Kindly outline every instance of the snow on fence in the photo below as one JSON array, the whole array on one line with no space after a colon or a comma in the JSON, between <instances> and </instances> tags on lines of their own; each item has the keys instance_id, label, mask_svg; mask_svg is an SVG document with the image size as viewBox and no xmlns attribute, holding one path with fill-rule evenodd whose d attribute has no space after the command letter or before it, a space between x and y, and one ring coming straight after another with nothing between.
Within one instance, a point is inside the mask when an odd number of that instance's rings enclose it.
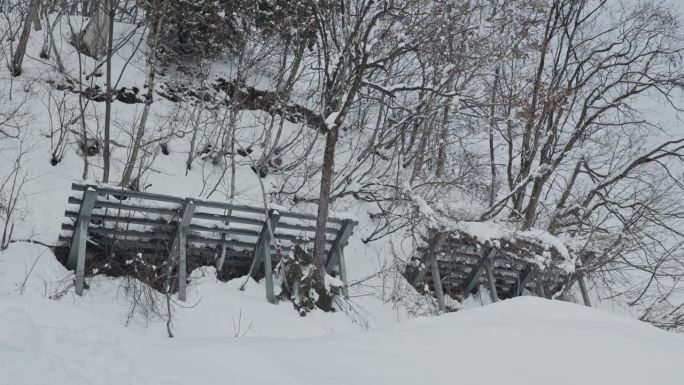
<instances>
[{"instance_id":1,"label":"snow on fence","mask_svg":"<svg viewBox=\"0 0 684 385\"><path fill-rule=\"evenodd\" d=\"M590 306L582 275L575 272L576 259L561 241L545 232L535 230L522 232L502 228L492 223L462 222L451 228L429 229L425 247L418 248L417 253L407 265L404 271L404 275L410 283L420 291L435 293L441 310L445 310L445 294L456 300L465 300L483 284L488 290L492 301L519 296L526 290L541 297L550 298L567 286L577 281L579 283L585 304Z\"/></svg>"},{"instance_id":2,"label":"snow on fence","mask_svg":"<svg viewBox=\"0 0 684 385\"><path fill-rule=\"evenodd\" d=\"M188 266L217 265L217 273L227 279L249 274L256 279L265 276L267 300L275 303L273 275L273 263L276 259L276 242L284 254L290 253L297 239L314 237L316 219L314 215L277 210L266 212L265 208L126 190L117 187L73 184L71 189L78 192L67 201L73 207L65 212L67 220L62 226L62 233L59 238L61 244L56 251L68 268L76 271L76 294L83 294L87 255L91 260L106 255L104 266L111 268L112 262L122 266L131 264L135 258L142 259L146 255L154 255L158 258L145 264L156 270L165 270L161 275L168 276L176 273L179 299L185 301ZM326 229L327 270L347 284L344 249L357 221L332 217L328 219ZM271 224L274 240L267 226L267 217Z\"/></svg>"}]
</instances>

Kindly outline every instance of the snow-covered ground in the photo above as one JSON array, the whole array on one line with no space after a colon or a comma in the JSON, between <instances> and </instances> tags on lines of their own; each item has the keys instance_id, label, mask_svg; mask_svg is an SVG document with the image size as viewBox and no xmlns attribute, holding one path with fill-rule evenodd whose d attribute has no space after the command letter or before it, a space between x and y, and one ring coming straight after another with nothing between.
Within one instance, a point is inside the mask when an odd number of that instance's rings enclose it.
<instances>
[{"instance_id":1,"label":"snow-covered ground","mask_svg":"<svg viewBox=\"0 0 684 385\"><path fill-rule=\"evenodd\" d=\"M397 326L362 332L333 333L316 337L292 339L248 337L179 338L169 339L142 335L108 322L78 307L40 299L13 296L0 298L0 384L216 384L220 383L281 384L448 384L461 383L546 385L551 384L675 384L681 379L681 360L684 355L684 338L627 318L569 303L525 297L447 315L412 320ZM276 330L288 327L274 322L272 327Z\"/></svg>"},{"instance_id":2,"label":"snow-covered ground","mask_svg":"<svg viewBox=\"0 0 684 385\"><path fill-rule=\"evenodd\" d=\"M245 292L238 291L239 279L224 283L217 281L210 268L195 271L188 302L193 308L177 308L172 321L175 338L166 337L165 323L160 320L145 325L138 314L125 327L130 305L120 288L121 280L101 277L90 281L90 288L82 299L66 289L73 275L55 260L49 249L34 244L16 243L0 255L0 385L8 384L113 384L216 384L220 383L339 384L445 384L478 382L484 384L640 384L679 383L684 352L684 337L620 315L565 302L524 297L440 316L409 319L376 301L355 302L356 309L364 309L365 324L342 310L335 313L315 312L300 318L288 302L273 306L265 301L263 287L252 281ZM56 299L42 298L56 293L63 293Z\"/></svg>"}]
</instances>

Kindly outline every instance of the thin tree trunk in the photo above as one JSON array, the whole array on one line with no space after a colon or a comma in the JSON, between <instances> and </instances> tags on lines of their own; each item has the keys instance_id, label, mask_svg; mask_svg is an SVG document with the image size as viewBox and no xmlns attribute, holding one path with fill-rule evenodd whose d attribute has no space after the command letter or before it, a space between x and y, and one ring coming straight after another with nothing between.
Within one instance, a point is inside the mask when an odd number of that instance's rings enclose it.
<instances>
[{"instance_id":1,"label":"thin tree trunk","mask_svg":"<svg viewBox=\"0 0 684 385\"><path fill-rule=\"evenodd\" d=\"M534 226L536 219L537 209L542 190L543 187L547 179L548 174L543 174L535 178L531 192L529 200L528 205L525 211L525 215L523 225L523 230L528 230Z\"/></svg>"},{"instance_id":2,"label":"thin tree trunk","mask_svg":"<svg viewBox=\"0 0 684 385\"><path fill-rule=\"evenodd\" d=\"M103 174L102 183L109 183L110 167L110 136L111 118L112 96L112 69L113 31L115 12L115 5L113 0L107 0L107 13L109 26L107 39L106 80L106 98L105 111L104 134L103 159Z\"/></svg>"},{"instance_id":3,"label":"thin tree trunk","mask_svg":"<svg viewBox=\"0 0 684 385\"><path fill-rule=\"evenodd\" d=\"M132 174L136 164L139 151L145 131L146 124L151 106L153 101L156 71L156 54L159 37L163 22L164 16L163 11L159 14L153 30L153 36L148 63L148 77L147 81L148 89L145 104L137 132L134 141L130 157L126 165L122 176L121 185L127 187L130 182Z\"/></svg>"},{"instance_id":4,"label":"thin tree trunk","mask_svg":"<svg viewBox=\"0 0 684 385\"><path fill-rule=\"evenodd\" d=\"M491 103L490 110L489 144L490 160L490 166L491 182L489 198L489 207L493 207L497 192L497 185L496 164L494 140L494 133L496 126L496 121L495 117L496 109L496 94L498 86L500 74L500 69L498 65L495 70L495 74L490 103Z\"/></svg>"},{"instance_id":5,"label":"thin tree trunk","mask_svg":"<svg viewBox=\"0 0 684 385\"><path fill-rule=\"evenodd\" d=\"M533 80L533 89L528 114L527 121L524 128L520 158L520 170L515 183L519 183L529 175L535 157L536 145L531 142L537 140L539 127L535 123L535 117L537 114L538 100L542 98L542 80L549 46L558 17L558 12L557 8L561 2L554 2L548 14L540 55L535 76ZM522 214L523 203L527 189L527 184L518 190L519 192L513 196L513 211L510 215L517 216Z\"/></svg>"},{"instance_id":6,"label":"thin tree trunk","mask_svg":"<svg viewBox=\"0 0 684 385\"><path fill-rule=\"evenodd\" d=\"M54 58L57 68L60 73L64 73L65 71L63 63L60 55L57 49L54 36L54 29L63 15L62 10L60 10L54 20L52 24L47 26L50 44L50 48L54 54ZM49 21L49 19L45 13L46 25Z\"/></svg>"},{"instance_id":7,"label":"thin tree trunk","mask_svg":"<svg viewBox=\"0 0 684 385\"><path fill-rule=\"evenodd\" d=\"M556 208L552 216L547 229L549 233L554 234L557 230L559 218L561 214L561 210L565 208L567 201L573 188L577 178L580 172L584 160L582 157L577 163L575 167L572 175L569 181L556 206Z\"/></svg>"},{"instance_id":8,"label":"thin tree trunk","mask_svg":"<svg viewBox=\"0 0 684 385\"><path fill-rule=\"evenodd\" d=\"M444 174L445 167L446 161L446 152L448 137L449 117L448 119L449 111L449 102L447 102L444 107L444 115L439 146L437 163L435 175L436 177L441 178Z\"/></svg>"},{"instance_id":9,"label":"thin tree trunk","mask_svg":"<svg viewBox=\"0 0 684 385\"><path fill-rule=\"evenodd\" d=\"M33 21L37 16L38 8L39 10L40 0L31 0L23 24L22 31L16 51L14 53L10 70L11 70L12 76L19 76L22 71L22 66L31 30L31 25Z\"/></svg>"},{"instance_id":10,"label":"thin tree trunk","mask_svg":"<svg viewBox=\"0 0 684 385\"><path fill-rule=\"evenodd\" d=\"M424 123L424 127L416 154L414 164L412 175L410 180L412 184L418 176L420 176L423 166L425 162L425 153L427 150L427 146L428 140L432 133L434 125L434 117L431 117L429 120L422 119Z\"/></svg>"}]
</instances>

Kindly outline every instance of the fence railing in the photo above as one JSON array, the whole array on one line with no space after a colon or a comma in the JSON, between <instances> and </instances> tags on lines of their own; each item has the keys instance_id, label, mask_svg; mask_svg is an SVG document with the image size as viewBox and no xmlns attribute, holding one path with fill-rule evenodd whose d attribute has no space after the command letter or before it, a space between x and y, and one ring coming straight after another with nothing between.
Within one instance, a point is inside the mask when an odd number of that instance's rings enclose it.
<instances>
[{"instance_id":1,"label":"fence railing","mask_svg":"<svg viewBox=\"0 0 684 385\"><path fill-rule=\"evenodd\" d=\"M237 266L248 267L249 274L256 278L263 272L265 279L267 300L275 302L273 283L273 263L276 256L276 244L285 255L292 250L295 242L304 238L313 238L316 230L314 215L273 209L267 212L263 207L252 206L120 189L116 187L76 184L71 187L77 193L70 197L68 202L72 207L64 213L68 221L62 224L61 242L69 247L66 267L75 270L77 295L83 293L85 280L86 250L88 241L103 246L113 246L125 250L146 249L168 254L168 270L177 269L179 300L186 300L187 260L189 255L206 259L214 259L219 270L225 266ZM357 223L353 220L330 217L326 226L326 268L329 273L338 274L343 283L347 283L344 249ZM266 222L270 221L273 239Z\"/></svg>"}]
</instances>

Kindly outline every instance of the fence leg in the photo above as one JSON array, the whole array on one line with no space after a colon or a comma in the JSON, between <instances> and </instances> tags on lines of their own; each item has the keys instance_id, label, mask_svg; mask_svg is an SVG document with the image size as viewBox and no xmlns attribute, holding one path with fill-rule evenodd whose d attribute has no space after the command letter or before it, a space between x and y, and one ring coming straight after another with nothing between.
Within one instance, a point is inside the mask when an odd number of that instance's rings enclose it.
<instances>
[{"instance_id":1,"label":"fence leg","mask_svg":"<svg viewBox=\"0 0 684 385\"><path fill-rule=\"evenodd\" d=\"M535 275L536 287L536 292L539 297L543 298L547 298L545 289L542 281L536 276Z\"/></svg>"},{"instance_id":2,"label":"fence leg","mask_svg":"<svg viewBox=\"0 0 684 385\"><path fill-rule=\"evenodd\" d=\"M327 256L326 267L326 272L331 273L335 267L337 267L341 281L344 283L343 292L344 297L348 299L349 295L347 275L346 266L346 262L344 258L344 248L348 242L349 238L353 232L354 226L354 222L350 220L345 220L338 232L335 240L331 246Z\"/></svg>"},{"instance_id":3,"label":"fence leg","mask_svg":"<svg viewBox=\"0 0 684 385\"><path fill-rule=\"evenodd\" d=\"M498 300L498 296L496 287L495 283L495 279L493 273L493 267L491 263L489 263L485 265L485 267L489 283L490 295L492 302L497 302Z\"/></svg>"},{"instance_id":4,"label":"fence leg","mask_svg":"<svg viewBox=\"0 0 684 385\"><path fill-rule=\"evenodd\" d=\"M78 217L75 224L70 247L69 257L67 263L67 267L75 270L75 291L78 296L83 294L85 283L85 257L87 235L90 218L97 196L97 191L89 187L84 193Z\"/></svg>"},{"instance_id":5,"label":"fence leg","mask_svg":"<svg viewBox=\"0 0 684 385\"><path fill-rule=\"evenodd\" d=\"M349 299L349 293L347 273L343 247L339 249L339 272L341 281L344 283L343 292L345 299Z\"/></svg>"},{"instance_id":6,"label":"fence leg","mask_svg":"<svg viewBox=\"0 0 684 385\"><path fill-rule=\"evenodd\" d=\"M532 274L531 270L527 269L525 269L520 272L516 285L514 289L513 297L521 296L525 288L530 280Z\"/></svg>"},{"instance_id":7,"label":"fence leg","mask_svg":"<svg viewBox=\"0 0 684 385\"><path fill-rule=\"evenodd\" d=\"M176 263L176 255L178 255L178 289L179 287L178 297L180 301L185 301L187 297L187 292L186 288L187 284L187 234L190 223L196 207L192 200L187 200L183 203L182 214L179 224L177 233L173 243L169 266L169 274L172 272L174 264Z\"/></svg>"},{"instance_id":8,"label":"fence leg","mask_svg":"<svg viewBox=\"0 0 684 385\"><path fill-rule=\"evenodd\" d=\"M179 290L178 297L180 301L186 301L187 297L187 262L186 247L187 249L186 229L181 228L179 232L179 255L178 278L178 284Z\"/></svg>"},{"instance_id":9,"label":"fence leg","mask_svg":"<svg viewBox=\"0 0 684 385\"><path fill-rule=\"evenodd\" d=\"M258 269L259 262L263 259L264 265L266 292L266 296L269 303L275 303L276 301L274 291L273 270L270 244L271 244L271 231L275 232L277 226L280 218L279 212L271 209L267 218L263 225L256 244L253 263L250 269L250 275L255 276ZM271 230L270 232L268 227L270 221Z\"/></svg>"},{"instance_id":10,"label":"fence leg","mask_svg":"<svg viewBox=\"0 0 684 385\"><path fill-rule=\"evenodd\" d=\"M438 308L440 312L444 312L446 310L445 305L444 295L440 272L439 273L439 268L436 256L432 254L431 259L431 268L432 278L438 303Z\"/></svg>"}]
</instances>

